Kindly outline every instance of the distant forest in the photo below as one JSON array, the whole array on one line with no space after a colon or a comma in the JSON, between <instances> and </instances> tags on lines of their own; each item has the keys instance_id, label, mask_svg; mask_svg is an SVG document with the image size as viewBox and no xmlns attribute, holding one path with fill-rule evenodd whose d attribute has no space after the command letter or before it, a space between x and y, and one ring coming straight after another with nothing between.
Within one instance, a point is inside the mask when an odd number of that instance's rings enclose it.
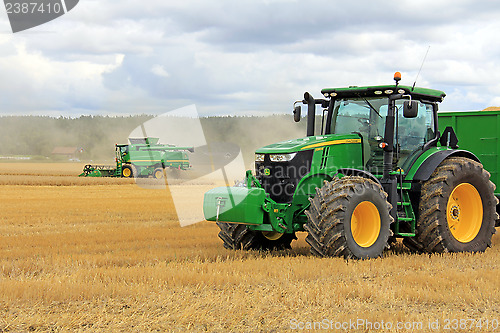
<instances>
[{"instance_id":1,"label":"distant forest","mask_svg":"<svg viewBox=\"0 0 500 333\"><path fill-rule=\"evenodd\" d=\"M31 156L36 160L53 160L58 158L51 154L56 147L74 147L81 148L82 152L77 154L77 158L83 161L96 160L114 160L114 144L119 143L127 143L128 136L136 128L148 120L153 119L152 115L140 115L138 116L112 117L106 116L82 116L78 118L57 118L41 116L8 116L0 117L0 156ZM294 123L292 115L275 115L262 117L255 116L245 117L213 117L201 118L202 128L208 141L229 142L238 144L243 151L245 159L249 158L253 159L253 153L256 148L272 143L304 136L306 124L305 119L299 123ZM190 135L188 130L185 135Z\"/></svg>"}]
</instances>

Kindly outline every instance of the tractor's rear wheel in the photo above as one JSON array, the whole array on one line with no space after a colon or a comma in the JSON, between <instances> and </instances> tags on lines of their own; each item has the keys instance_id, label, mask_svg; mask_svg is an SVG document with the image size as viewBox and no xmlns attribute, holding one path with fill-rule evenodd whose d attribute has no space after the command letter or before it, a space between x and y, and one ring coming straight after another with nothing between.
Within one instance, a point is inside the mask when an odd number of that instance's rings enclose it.
<instances>
[{"instance_id":1,"label":"tractor's rear wheel","mask_svg":"<svg viewBox=\"0 0 500 333\"><path fill-rule=\"evenodd\" d=\"M495 186L489 179L490 175L481 164L470 159L459 157L451 157L442 162L427 181L423 184L419 209L419 218L417 222L417 237L416 244L421 244L424 252L480 252L491 246L491 239L495 231L495 222L498 218L496 211L497 199L494 194Z\"/></svg>"},{"instance_id":2,"label":"tractor's rear wheel","mask_svg":"<svg viewBox=\"0 0 500 333\"><path fill-rule=\"evenodd\" d=\"M276 250L291 249L291 242L296 238L295 234L289 233L267 232L252 231L245 226L247 225L216 222L220 229L219 236L222 240L225 248L235 250Z\"/></svg>"},{"instance_id":3,"label":"tractor's rear wheel","mask_svg":"<svg viewBox=\"0 0 500 333\"><path fill-rule=\"evenodd\" d=\"M392 233L390 226L393 220L389 213L392 207L387 201L387 195L379 184L371 180L360 177L343 177L324 184L322 188L316 190L316 196L310 200L311 204L306 213L308 221L304 227L308 233L306 241L311 247L311 253L320 257L337 256L359 259L373 258L381 256L383 251L388 245L388 240Z\"/></svg>"}]
</instances>

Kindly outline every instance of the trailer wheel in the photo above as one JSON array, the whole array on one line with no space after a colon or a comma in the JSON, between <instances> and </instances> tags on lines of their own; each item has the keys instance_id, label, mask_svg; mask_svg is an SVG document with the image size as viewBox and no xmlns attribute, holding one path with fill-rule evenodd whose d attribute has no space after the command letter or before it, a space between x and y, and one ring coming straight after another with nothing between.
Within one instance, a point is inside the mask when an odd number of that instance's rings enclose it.
<instances>
[{"instance_id":1,"label":"trailer wheel","mask_svg":"<svg viewBox=\"0 0 500 333\"><path fill-rule=\"evenodd\" d=\"M495 185L489 180L490 174L484 170L481 164L468 158L458 157L450 157L442 162L427 181L423 184L419 209L419 219L417 223L417 232L418 242L422 244L424 252L481 252L491 245L491 239L495 231L495 222L498 218L496 207L498 200L494 195Z\"/></svg>"},{"instance_id":2,"label":"trailer wheel","mask_svg":"<svg viewBox=\"0 0 500 333\"><path fill-rule=\"evenodd\" d=\"M127 178L131 178L135 176L136 176L136 170L134 166L132 165L127 164L122 166L122 177Z\"/></svg>"},{"instance_id":3,"label":"trailer wheel","mask_svg":"<svg viewBox=\"0 0 500 333\"><path fill-rule=\"evenodd\" d=\"M341 256L347 259L352 258L358 259L375 258L381 256L383 251L388 245L388 240L392 233L390 226L393 220L389 213L392 207L387 201L387 195L379 184L369 179L358 177L343 177L326 183L322 188L316 190L316 196L310 200L311 204L309 209L305 212L308 218L308 222L304 227L308 233L306 241L311 247L311 253L320 257Z\"/></svg>"},{"instance_id":4,"label":"trailer wheel","mask_svg":"<svg viewBox=\"0 0 500 333\"><path fill-rule=\"evenodd\" d=\"M226 249L237 250L277 250L290 249L292 240L297 239L296 234L288 233L266 232L251 231L246 225L216 222L220 229L219 236L222 240Z\"/></svg>"}]
</instances>

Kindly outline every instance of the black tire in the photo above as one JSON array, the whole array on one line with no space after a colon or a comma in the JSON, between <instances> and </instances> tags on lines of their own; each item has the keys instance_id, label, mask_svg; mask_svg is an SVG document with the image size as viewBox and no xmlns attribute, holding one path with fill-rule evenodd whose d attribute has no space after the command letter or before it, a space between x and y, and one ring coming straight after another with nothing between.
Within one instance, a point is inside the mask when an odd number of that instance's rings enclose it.
<instances>
[{"instance_id":1,"label":"black tire","mask_svg":"<svg viewBox=\"0 0 500 333\"><path fill-rule=\"evenodd\" d=\"M403 239L403 243L411 252L418 253L423 253L424 251L424 246L415 238L417 237L406 237Z\"/></svg>"},{"instance_id":2,"label":"black tire","mask_svg":"<svg viewBox=\"0 0 500 333\"><path fill-rule=\"evenodd\" d=\"M237 250L278 250L291 249L291 242L296 238L295 234L289 233L280 234L278 233L266 234L262 232L249 230L246 225L240 224L235 224L220 222L216 222L220 229L219 236L222 240L226 249Z\"/></svg>"},{"instance_id":3,"label":"black tire","mask_svg":"<svg viewBox=\"0 0 500 333\"><path fill-rule=\"evenodd\" d=\"M319 257L341 256L345 258L363 259L379 257L388 246L388 238L393 235L390 226L393 220L389 213L392 207L387 201L387 195L379 184L371 180L360 177L343 177L324 184L321 189L316 189L317 195L310 200L311 204L309 209L305 212L308 218L308 222L304 227L308 233L306 241L311 247L311 253ZM359 214L364 212L368 214Z\"/></svg>"},{"instance_id":4,"label":"black tire","mask_svg":"<svg viewBox=\"0 0 500 333\"><path fill-rule=\"evenodd\" d=\"M136 176L136 169L133 165L129 164L125 164L123 165L122 166L122 171L121 173L122 177L127 178L132 178Z\"/></svg>"},{"instance_id":5,"label":"black tire","mask_svg":"<svg viewBox=\"0 0 500 333\"><path fill-rule=\"evenodd\" d=\"M158 167L154 169L153 174L153 178L158 179L163 179L164 177L164 169L162 167Z\"/></svg>"},{"instance_id":6,"label":"black tire","mask_svg":"<svg viewBox=\"0 0 500 333\"><path fill-rule=\"evenodd\" d=\"M417 222L417 243L422 244L423 251L431 253L460 252L481 252L491 245L491 238L496 231L494 227L497 219L496 207L498 200L494 195L495 185L489 180L490 174L484 170L481 164L468 158L458 157L450 157L442 162L427 181L422 186L421 197L419 207L419 218Z\"/></svg>"}]
</instances>

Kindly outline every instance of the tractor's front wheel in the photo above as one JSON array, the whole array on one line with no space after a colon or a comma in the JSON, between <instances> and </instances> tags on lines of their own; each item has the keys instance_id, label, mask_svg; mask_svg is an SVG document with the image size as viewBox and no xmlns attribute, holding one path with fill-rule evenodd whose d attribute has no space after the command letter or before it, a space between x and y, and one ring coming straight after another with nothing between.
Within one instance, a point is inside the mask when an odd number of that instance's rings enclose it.
<instances>
[{"instance_id":1,"label":"tractor's front wheel","mask_svg":"<svg viewBox=\"0 0 500 333\"><path fill-rule=\"evenodd\" d=\"M311 253L320 257L337 256L359 259L373 258L381 256L383 251L388 245L388 240L392 233L390 226L393 220L389 213L392 207L387 201L387 195L379 184L371 180L360 177L343 177L324 184L322 188L317 190L316 196L310 200L311 204L306 213L308 221L304 227L308 233L306 241L311 247Z\"/></svg>"},{"instance_id":2,"label":"tractor's front wheel","mask_svg":"<svg viewBox=\"0 0 500 333\"><path fill-rule=\"evenodd\" d=\"M252 231L245 226L247 225L216 222L220 229L219 236L222 240L225 248L235 250L276 250L291 249L291 242L296 238L295 234L289 233L267 232Z\"/></svg>"},{"instance_id":3,"label":"tractor's front wheel","mask_svg":"<svg viewBox=\"0 0 500 333\"><path fill-rule=\"evenodd\" d=\"M422 244L422 250L426 252L472 252L483 251L491 245L491 239L495 231L495 222L498 218L496 211L497 199L494 194L495 186L489 179L490 174L484 170L481 164L470 159L458 157L451 157L442 162L427 181L423 184L419 209L419 219L417 223L417 244Z\"/></svg>"}]
</instances>

